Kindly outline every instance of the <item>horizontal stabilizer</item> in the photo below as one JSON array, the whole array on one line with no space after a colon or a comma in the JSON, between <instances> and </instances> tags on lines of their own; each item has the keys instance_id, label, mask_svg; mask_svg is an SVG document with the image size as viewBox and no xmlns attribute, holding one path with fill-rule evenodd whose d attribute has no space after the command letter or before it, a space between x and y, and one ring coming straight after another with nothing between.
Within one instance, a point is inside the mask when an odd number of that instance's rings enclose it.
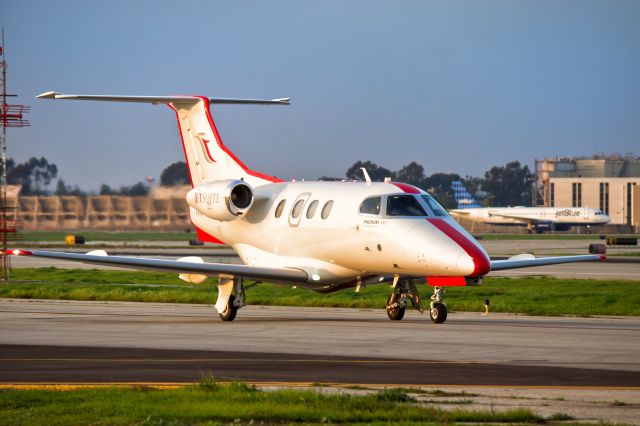
<instances>
[{"instance_id":1,"label":"horizontal stabilizer","mask_svg":"<svg viewBox=\"0 0 640 426\"><path fill-rule=\"evenodd\" d=\"M198 96L130 96L108 95L71 95L63 94L53 91L49 91L36 96L37 99L83 100L121 102L147 103L156 104L181 103L191 103L196 102L202 98ZM216 98L207 98L210 103L221 104L265 104L290 105L290 98L281 98L268 100L250 99Z\"/></svg>"}]
</instances>

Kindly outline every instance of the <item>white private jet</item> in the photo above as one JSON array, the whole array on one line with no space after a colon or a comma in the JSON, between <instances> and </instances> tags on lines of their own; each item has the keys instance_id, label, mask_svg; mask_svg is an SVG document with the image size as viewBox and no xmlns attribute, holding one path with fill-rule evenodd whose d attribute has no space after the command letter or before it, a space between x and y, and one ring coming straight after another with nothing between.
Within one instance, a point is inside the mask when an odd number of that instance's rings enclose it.
<instances>
[{"instance_id":1,"label":"white private jet","mask_svg":"<svg viewBox=\"0 0 640 426\"><path fill-rule=\"evenodd\" d=\"M391 283L393 288L386 305L388 317L395 321L403 318L408 301L419 311L424 312L415 282L426 279L428 284L435 287L429 309L432 322L443 323L448 313L442 297L442 286L478 285L489 271L572 262L598 260L604 256L591 255L539 258L522 254L511 259L492 261L482 247L426 192L407 184L392 182L288 182L249 169L223 145L210 112L210 104L264 104L289 105L289 99L259 100L224 99L198 96L171 96L167 97L68 95L48 91L37 97L48 99L84 100L166 104L175 111L193 187L186 196L192 222L201 240L230 245L243 261L243 265L205 263L201 257L185 257L175 261L110 255L100 249L84 254L44 251L13 250L11 254L80 261L95 264L175 272L185 281L199 283L211 276L219 278L216 308L222 321L234 320L238 309L245 305L245 280L257 283L265 281L304 287L320 292L328 292L355 287L357 291L368 284Z\"/></svg>"},{"instance_id":2,"label":"white private jet","mask_svg":"<svg viewBox=\"0 0 640 426\"><path fill-rule=\"evenodd\" d=\"M557 231L568 231L573 226L583 226L602 225L610 222L610 218L604 211L585 207L489 207L485 208L470 208L456 209L449 211L454 217L492 225L507 226L526 226L529 231L542 232L546 230Z\"/></svg>"}]
</instances>

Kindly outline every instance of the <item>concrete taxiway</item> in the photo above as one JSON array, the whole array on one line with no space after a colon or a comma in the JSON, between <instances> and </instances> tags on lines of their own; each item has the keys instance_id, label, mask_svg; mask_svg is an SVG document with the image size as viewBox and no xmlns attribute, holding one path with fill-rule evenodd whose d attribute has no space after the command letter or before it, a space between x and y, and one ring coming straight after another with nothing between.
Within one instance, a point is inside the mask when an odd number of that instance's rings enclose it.
<instances>
[{"instance_id":1,"label":"concrete taxiway","mask_svg":"<svg viewBox=\"0 0 640 426\"><path fill-rule=\"evenodd\" d=\"M221 322L210 305L24 300L0 299L0 382L71 382L192 381L208 373L220 378L265 382L313 382L424 385L452 384L459 385L611 387L640 387L640 317L614 318L533 317L497 314L486 317L468 313L452 314L445 325L434 325L425 317L411 311L402 322L389 321L382 310L250 306L242 309L234 323Z\"/></svg>"}]
</instances>

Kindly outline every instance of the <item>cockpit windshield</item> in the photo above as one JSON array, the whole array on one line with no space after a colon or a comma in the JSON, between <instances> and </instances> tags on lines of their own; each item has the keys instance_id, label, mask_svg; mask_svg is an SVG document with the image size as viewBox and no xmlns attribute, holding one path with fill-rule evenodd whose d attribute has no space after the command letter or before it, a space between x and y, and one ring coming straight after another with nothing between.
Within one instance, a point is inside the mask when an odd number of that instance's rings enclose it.
<instances>
[{"instance_id":1,"label":"cockpit windshield","mask_svg":"<svg viewBox=\"0 0 640 426\"><path fill-rule=\"evenodd\" d=\"M386 212L387 216L428 216L428 215L418 201L413 195L392 195L387 198L387 205Z\"/></svg>"},{"instance_id":2,"label":"cockpit windshield","mask_svg":"<svg viewBox=\"0 0 640 426\"><path fill-rule=\"evenodd\" d=\"M446 211L432 196L428 195L422 195L423 200L424 200L431 210L435 216L442 217L449 215Z\"/></svg>"},{"instance_id":3,"label":"cockpit windshield","mask_svg":"<svg viewBox=\"0 0 640 426\"><path fill-rule=\"evenodd\" d=\"M595 213L595 215L605 215L605 213L603 211L599 210L598 209Z\"/></svg>"}]
</instances>

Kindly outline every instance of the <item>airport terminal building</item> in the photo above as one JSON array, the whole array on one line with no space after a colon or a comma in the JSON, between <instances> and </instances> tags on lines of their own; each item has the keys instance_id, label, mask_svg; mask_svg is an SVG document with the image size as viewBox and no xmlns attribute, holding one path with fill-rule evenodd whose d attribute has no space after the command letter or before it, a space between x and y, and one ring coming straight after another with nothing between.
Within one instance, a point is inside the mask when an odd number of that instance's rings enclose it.
<instances>
[{"instance_id":1,"label":"airport terminal building","mask_svg":"<svg viewBox=\"0 0 640 426\"><path fill-rule=\"evenodd\" d=\"M536 187L534 193L534 205L553 207L588 207L600 209L611 217L611 225L625 226L636 231L640 230L640 157L602 156L588 158L549 158L541 160L536 160Z\"/></svg>"}]
</instances>

